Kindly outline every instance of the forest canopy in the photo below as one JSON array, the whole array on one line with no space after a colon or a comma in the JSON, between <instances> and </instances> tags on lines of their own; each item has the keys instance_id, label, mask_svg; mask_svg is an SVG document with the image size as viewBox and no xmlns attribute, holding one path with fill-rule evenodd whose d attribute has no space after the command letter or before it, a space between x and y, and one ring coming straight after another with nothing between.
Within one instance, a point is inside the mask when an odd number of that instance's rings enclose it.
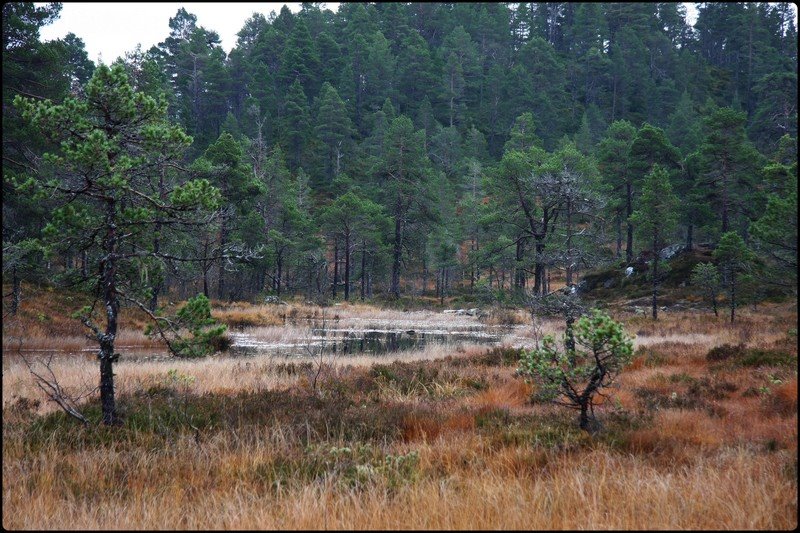
<instances>
[{"instance_id":1,"label":"forest canopy","mask_svg":"<svg viewBox=\"0 0 800 533\"><path fill-rule=\"evenodd\" d=\"M197 25L197 17L182 7L169 21L170 33L148 51L137 47L107 67L90 62L79 35L42 43L38 30L58 17L61 4L16 3L3 5L3 269L5 282L54 283L93 290L104 254L101 227L111 188L120 187L120 214L131 228L148 223L153 230L127 236L138 260L126 267L127 296L157 310L159 296L174 291L184 299L201 292L211 298L237 300L296 293L310 299L443 296L457 291L498 299L528 290L544 295L555 276L577 285L583 273L611 264L623 268L664 247L715 246L725 234L736 233L753 253L761 281L781 291L794 292L797 262L797 35L794 6L789 3L701 3L692 26L681 3L342 3L337 12L306 2L296 14L285 7L268 17L255 13L242 24L235 47L226 54L214 29ZM111 82L131 99L118 122L105 122L91 99ZM646 206L655 201L653 173L674 196L663 232L654 237ZM202 203L201 223L170 223L180 211ZM75 120L78 136L65 145L65 116ZM84 144L83 131L98 137ZM70 188L88 178L86 188Z\"/></svg>"}]
</instances>

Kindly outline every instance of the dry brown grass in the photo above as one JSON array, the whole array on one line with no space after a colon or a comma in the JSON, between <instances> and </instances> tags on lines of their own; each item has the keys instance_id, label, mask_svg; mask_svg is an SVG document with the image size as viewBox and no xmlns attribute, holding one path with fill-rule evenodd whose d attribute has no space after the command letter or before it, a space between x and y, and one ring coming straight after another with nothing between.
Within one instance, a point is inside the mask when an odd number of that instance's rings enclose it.
<instances>
[{"instance_id":1,"label":"dry brown grass","mask_svg":"<svg viewBox=\"0 0 800 533\"><path fill-rule=\"evenodd\" d=\"M51 288L41 288L23 283L23 299L17 315L4 317L3 324L2 349L4 354L17 352L21 349L32 352L55 351L74 354L97 348L97 343L86 335L91 332L81 324L79 320L69 316L82 307L91 303L89 298L79 293L57 292ZM126 307L120 311L120 321L122 325L117 336L117 348L162 349L163 343L158 339L145 336L144 331L149 319L138 309ZM8 287L4 287L4 294L8 293Z\"/></svg>"},{"instance_id":2,"label":"dry brown grass","mask_svg":"<svg viewBox=\"0 0 800 533\"><path fill-rule=\"evenodd\" d=\"M531 324L531 318L530 314L527 310L521 309L494 308L486 311L486 315L481 318L481 321L489 325L527 325Z\"/></svg>"},{"instance_id":3,"label":"dry brown grass","mask_svg":"<svg viewBox=\"0 0 800 533\"><path fill-rule=\"evenodd\" d=\"M786 332L797 324L796 307L772 305L743 311L742 323L733 326L703 315L668 313L658 323L633 317L626 328L637 334L638 357L620 376L613 398L596 409L606 428L596 438L578 431L574 413L552 405L531 402L532 387L513 375L514 365L480 347L431 346L396 356L327 357L318 390L311 389L308 359L210 357L202 360L121 360L117 367L120 403L140 426L82 428L51 414L52 406L30 406L39 396L16 355L3 355L3 527L10 529L159 529L792 529L797 527L797 368L785 366L741 367L730 361L708 362L707 350L723 344L782 350L796 357L798 350ZM60 357L55 365L70 388L96 380L98 363L89 357ZM355 304L337 312L340 323L415 320L427 312L375 311ZM306 326L281 327L265 324L254 329L262 339L304 334ZM236 304L222 310L231 316L270 317L267 311ZM171 370L196 378L186 392L164 379ZM200 429L197 433L169 416L173 409L187 409ZM544 321L545 328L558 334L558 321ZM292 304L300 317L314 308Z\"/></svg>"},{"instance_id":4,"label":"dry brown grass","mask_svg":"<svg viewBox=\"0 0 800 533\"><path fill-rule=\"evenodd\" d=\"M285 311L274 305L268 305L254 306L250 304L237 302L238 303L229 304L224 307L215 306L212 316L219 321L233 327L274 326L280 326L285 324Z\"/></svg>"},{"instance_id":5,"label":"dry brown grass","mask_svg":"<svg viewBox=\"0 0 800 533\"><path fill-rule=\"evenodd\" d=\"M470 403L481 408L508 409L521 407L526 404L529 400L533 391L533 387L521 380L515 379L510 379L495 385L491 386L486 390L481 392L470 398Z\"/></svg>"},{"instance_id":6,"label":"dry brown grass","mask_svg":"<svg viewBox=\"0 0 800 533\"><path fill-rule=\"evenodd\" d=\"M169 358L162 352L161 356L154 360L124 357L115 365L116 385L119 392L123 394L145 389L163 381L170 370L175 370L182 375L194 377L192 388L197 393L215 393L252 392L296 385L301 377L297 375L288 376L280 370L280 364L290 361L282 357L265 355L244 358L212 357L196 360ZM460 348L442 344L429 344L419 349L399 352L390 356L362 354L348 355L325 355L321 359L310 356L291 357L291 362L298 364L312 362L316 364L320 362L327 367L368 367L375 364L397 361L424 361L440 359L450 355L469 355L485 353L486 349L471 344ZM55 356L51 365L62 386L68 391L76 393L93 388L99 376L99 369L94 352L87 352L77 355ZM2 397L3 409L22 399L31 401L42 399L41 392L35 385L21 357L12 352L4 356ZM43 414L58 410L58 406L50 402L41 402L36 412ZM28 353L27 357L34 362L43 360L46 356Z\"/></svg>"},{"instance_id":7,"label":"dry brown grass","mask_svg":"<svg viewBox=\"0 0 800 533\"><path fill-rule=\"evenodd\" d=\"M798 381L796 375L794 378L786 382L775 388L773 400L768 408L784 416L788 416L797 412L798 406Z\"/></svg>"},{"instance_id":8,"label":"dry brown grass","mask_svg":"<svg viewBox=\"0 0 800 533\"><path fill-rule=\"evenodd\" d=\"M413 449L420 455L417 481L391 489L381 479L354 486L343 485L339 476L330 473L312 481L275 490L256 475L261 465L274 463L281 444L265 436L242 450L235 437L223 436L199 448L188 438L175 442L169 449L124 451L109 449L65 455L56 443L25 462L3 460L4 480L25 478L34 484L27 489L15 482L3 484L5 529L48 529L64 527L95 529L123 528L250 529L579 529L791 529L797 525L796 484L787 473L793 461L788 455L764 456L745 447L728 448L711 454L698 454L684 464L667 468L642 456L619 453L600 447L583 452L579 461L572 454L520 447L490 453L484 440L459 431L433 441L421 442L414 440L387 450L399 455Z\"/></svg>"}]
</instances>

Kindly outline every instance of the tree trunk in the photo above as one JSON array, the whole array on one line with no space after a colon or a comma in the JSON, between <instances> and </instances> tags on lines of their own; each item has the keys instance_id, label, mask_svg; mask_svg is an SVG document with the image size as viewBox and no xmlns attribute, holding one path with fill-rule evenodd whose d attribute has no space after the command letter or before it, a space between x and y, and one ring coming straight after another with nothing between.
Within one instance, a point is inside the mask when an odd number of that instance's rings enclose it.
<instances>
[{"instance_id":1,"label":"tree trunk","mask_svg":"<svg viewBox=\"0 0 800 533\"><path fill-rule=\"evenodd\" d=\"M721 192L722 214L722 232L723 234L729 231L729 213L728 182L727 178L728 166L727 157L723 156L721 176Z\"/></svg>"},{"instance_id":2,"label":"tree trunk","mask_svg":"<svg viewBox=\"0 0 800 533\"><path fill-rule=\"evenodd\" d=\"M208 277L208 273L211 267L207 259L208 255L208 236L204 240L204 252L202 265L203 269L203 293L206 298L210 298L209 282Z\"/></svg>"},{"instance_id":3,"label":"tree trunk","mask_svg":"<svg viewBox=\"0 0 800 533\"><path fill-rule=\"evenodd\" d=\"M362 241L363 249L362 247L361 264L361 276L360 299L363 301L365 298L365 290L366 268L366 243Z\"/></svg>"},{"instance_id":4,"label":"tree trunk","mask_svg":"<svg viewBox=\"0 0 800 533\"><path fill-rule=\"evenodd\" d=\"M225 298L224 294L225 288L225 280L224 267L225 259L220 259L219 267L218 290L218 297L221 301ZM227 243L228 232L227 225L227 217L223 216L221 221L220 236L220 251L224 251L224 248Z\"/></svg>"},{"instance_id":5,"label":"tree trunk","mask_svg":"<svg viewBox=\"0 0 800 533\"><path fill-rule=\"evenodd\" d=\"M476 261L475 266L475 279L476 281L480 281L481 277L481 271L480 266L479 266ZM476 235L475 240L475 246L474 251L476 252L480 251L480 245Z\"/></svg>"},{"instance_id":6,"label":"tree trunk","mask_svg":"<svg viewBox=\"0 0 800 533\"><path fill-rule=\"evenodd\" d=\"M566 285L571 286L573 282L572 246L571 240L572 238L572 222L571 201L567 199L567 204L566 208L567 212L567 232L566 253L567 257L566 274Z\"/></svg>"},{"instance_id":7,"label":"tree trunk","mask_svg":"<svg viewBox=\"0 0 800 533\"><path fill-rule=\"evenodd\" d=\"M113 365L116 358L114 351L114 345L117 332L117 322L119 310L119 301L116 289L116 250L117 246L116 205L114 200L106 201L106 235L104 239L104 248L105 256L100 263L100 275L103 296L106 312L106 326L105 333L97 335L100 346L99 358L100 362L100 388L103 423L107 425L112 425L118 422L115 405L115 399Z\"/></svg>"},{"instance_id":8,"label":"tree trunk","mask_svg":"<svg viewBox=\"0 0 800 533\"><path fill-rule=\"evenodd\" d=\"M342 142L344 142L340 140L337 145L336 152L336 161L335 168L334 177L339 175L341 171L341 157L342 153L341 150Z\"/></svg>"},{"instance_id":9,"label":"tree trunk","mask_svg":"<svg viewBox=\"0 0 800 533\"><path fill-rule=\"evenodd\" d=\"M393 256L392 273L390 293L394 299L399 299L400 295L399 283L400 277L401 258L402 248L402 223L399 214L395 219L395 232L393 250Z\"/></svg>"},{"instance_id":10,"label":"tree trunk","mask_svg":"<svg viewBox=\"0 0 800 533\"><path fill-rule=\"evenodd\" d=\"M657 320L657 315L658 311L657 302L658 276L658 267L659 253L657 249L657 241L654 237L653 246L653 261L652 284L652 314L653 320Z\"/></svg>"},{"instance_id":11,"label":"tree trunk","mask_svg":"<svg viewBox=\"0 0 800 533\"><path fill-rule=\"evenodd\" d=\"M734 271L730 275L730 308L731 312L730 317L730 322L734 323L735 318L736 300L736 275Z\"/></svg>"},{"instance_id":12,"label":"tree trunk","mask_svg":"<svg viewBox=\"0 0 800 533\"><path fill-rule=\"evenodd\" d=\"M443 305L444 301L446 285L446 270L444 267L440 269L440 280L441 278L440 287L440 304Z\"/></svg>"},{"instance_id":13,"label":"tree trunk","mask_svg":"<svg viewBox=\"0 0 800 533\"><path fill-rule=\"evenodd\" d=\"M580 429L591 433L594 432L594 423L589 414L589 407L588 403L582 403L580 406L580 412L579 423Z\"/></svg>"},{"instance_id":14,"label":"tree trunk","mask_svg":"<svg viewBox=\"0 0 800 533\"><path fill-rule=\"evenodd\" d=\"M573 327L575 319L573 315L568 315L566 318L565 343L565 347L568 352L574 353L575 349L574 331Z\"/></svg>"},{"instance_id":15,"label":"tree trunk","mask_svg":"<svg viewBox=\"0 0 800 533\"><path fill-rule=\"evenodd\" d=\"M629 217L633 214L632 205L632 185L630 182L626 184L626 213L628 218L627 227L627 237L626 260L629 263L633 261L633 227Z\"/></svg>"},{"instance_id":16,"label":"tree trunk","mask_svg":"<svg viewBox=\"0 0 800 533\"><path fill-rule=\"evenodd\" d=\"M282 271L282 265L283 253L282 251L277 254L275 285L276 295L279 296L281 295L282 286L281 285L283 272Z\"/></svg>"},{"instance_id":17,"label":"tree trunk","mask_svg":"<svg viewBox=\"0 0 800 533\"><path fill-rule=\"evenodd\" d=\"M163 287L163 280L159 279L155 284L152 289L152 295L148 307L151 312L155 313L158 305L158 294L162 291Z\"/></svg>"},{"instance_id":18,"label":"tree trunk","mask_svg":"<svg viewBox=\"0 0 800 533\"><path fill-rule=\"evenodd\" d=\"M537 239L535 247L536 251L534 273L534 282L533 293L539 295L544 294L544 287L545 281L544 277L545 271L544 263L542 258L543 252L545 246L541 239Z\"/></svg>"},{"instance_id":19,"label":"tree trunk","mask_svg":"<svg viewBox=\"0 0 800 533\"><path fill-rule=\"evenodd\" d=\"M348 231L345 235L345 247L344 251L345 255L345 261L344 284L344 295L345 301L349 301L350 287L350 232Z\"/></svg>"},{"instance_id":20,"label":"tree trunk","mask_svg":"<svg viewBox=\"0 0 800 533\"><path fill-rule=\"evenodd\" d=\"M428 276L429 274L427 266L427 263L424 252L422 255L423 268L422 279L422 289L421 296L425 296L427 293Z\"/></svg>"},{"instance_id":21,"label":"tree trunk","mask_svg":"<svg viewBox=\"0 0 800 533\"><path fill-rule=\"evenodd\" d=\"M441 267L439 271L440 275L440 287L439 296L441 300L442 298L443 300L446 289L446 271L444 267Z\"/></svg>"},{"instance_id":22,"label":"tree trunk","mask_svg":"<svg viewBox=\"0 0 800 533\"><path fill-rule=\"evenodd\" d=\"M158 303L158 296L163 287L163 276L158 276L157 280L152 288L152 295L149 304L149 310L154 313L156 311ZM153 242L153 254L157 257L160 250L160 235L162 226L160 217L155 226ZM163 167L161 173L159 180L159 197L163 203L166 196L164 184L164 174L165 170Z\"/></svg>"},{"instance_id":23,"label":"tree trunk","mask_svg":"<svg viewBox=\"0 0 800 533\"><path fill-rule=\"evenodd\" d=\"M21 301L21 292L20 281L19 277L17 273L17 268L13 266L12 271L12 294L11 309L10 311L12 315L16 315Z\"/></svg>"},{"instance_id":24,"label":"tree trunk","mask_svg":"<svg viewBox=\"0 0 800 533\"><path fill-rule=\"evenodd\" d=\"M693 224L688 224L687 229L687 238L686 245L687 251L691 252L693 248L693 231L694 227Z\"/></svg>"},{"instance_id":25,"label":"tree trunk","mask_svg":"<svg viewBox=\"0 0 800 533\"><path fill-rule=\"evenodd\" d=\"M338 279L338 267L339 263L338 244L338 237L334 239L334 269L332 287L332 298L334 299L336 298Z\"/></svg>"},{"instance_id":26,"label":"tree trunk","mask_svg":"<svg viewBox=\"0 0 800 533\"><path fill-rule=\"evenodd\" d=\"M612 101L611 120L612 122L616 120L616 114L617 92L617 77L615 74L613 85Z\"/></svg>"},{"instance_id":27,"label":"tree trunk","mask_svg":"<svg viewBox=\"0 0 800 533\"><path fill-rule=\"evenodd\" d=\"M113 356L109 357L104 356L106 349L101 347L100 366L100 374L101 372L100 386L102 413L102 422L106 425L114 425L118 423L115 405L114 377L113 368ZM113 355L113 340L110 349Z\"/></svg>"},{"instance_id":28,"label":"tree trunk","mask_svg":"<svg viewBox=\"0 0 800 533\"><path fill-rule=\"evenodd\" d=\"M474 290L475 283L478 278L477 269L475 262L475 253L477 249L477 240L474 234L471 240L471 245L470 249L473 253L471 254L470 277L470 291Z\"/></svg>"}]
</instances>

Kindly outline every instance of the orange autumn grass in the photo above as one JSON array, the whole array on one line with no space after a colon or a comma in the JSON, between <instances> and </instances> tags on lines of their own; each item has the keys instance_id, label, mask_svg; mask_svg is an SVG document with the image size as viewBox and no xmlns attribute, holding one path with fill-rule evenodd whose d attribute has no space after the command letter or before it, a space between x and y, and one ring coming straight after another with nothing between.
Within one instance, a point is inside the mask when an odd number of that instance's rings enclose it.
<instances>
[{"instance_id":1,"label":"orange autumn grass","mask_svg":"<svg viewBox=\"0 0 800 533\"><path fill-rule=\"evenodd\" d=\"M621 373L611 398L596 409L605 430L594 438L578 430L575 412L530 400L535 387L514 376L515 364L502 358L504 347L490 357L485 348L437 349L418 360L344 359L325 367L315 390L313 368L269 359L210 358L194 361L120 363L120 403L129 419L123 428L82 427L58 415L41 416L28 405L37 390L24 387L24 373L6 354L3 382L19 390L17 399L3 397L3 526L9 529L106 528L159 529L794 529L797 525L797 366L742 366L737 360L710 362L705 356L714 345L733 344L788 352L796 363L797 352L788 330L796 326L796 306L775 305L745 310L741 327L690 313L668 313L656 324L635 318L627 326L637 337L637 359ZM185 387L165 380L168 368L197 379ZM348 318L369 317L367 309L358 308ZM374 314L391 320L396 310ZM69 371L78 379L82 365ZM236 312L260 313L242 306Z\"/></svg>"}]
</instances>

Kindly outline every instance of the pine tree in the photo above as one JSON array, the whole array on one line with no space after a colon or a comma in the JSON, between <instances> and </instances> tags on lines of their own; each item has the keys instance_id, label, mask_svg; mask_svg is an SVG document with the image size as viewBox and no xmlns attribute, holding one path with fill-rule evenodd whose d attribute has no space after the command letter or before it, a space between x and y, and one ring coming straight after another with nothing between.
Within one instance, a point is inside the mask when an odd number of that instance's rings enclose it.
<instances>
[{"instance_id":1,"label":"pine tree","mask_svg":"<svg viewBox=\"0 0 800 533\"><path fill-rule=\"evenodd\" d=\"M685 156L696 150L701 143L702 139L702 125L699 114L695 111L693 102L688 92L684 91L675 109L669 118L669 123L666 129L666 132L671 143L682 151L680 152Z\"/></svg>"},{"instance_id":2,"label":"pine tree","mask_svg":"<svg viewBox=\"0 0 800 533\"><path fill-rule=\"evenodd\" d=\"M761 165L761 157L746 137L744 127L746 119L744 113L728 108L719 108L705 119L705 139L699 151L701 169L695 186L703 192L704 200L720 216L720 233L726 233L732 229L734 223L738 221L735 216L746 211L745 201L752 204L754 199L752 194L754 174Z\"/></svg>"},{"instance_id":3,"label":"pine tree","mask_svg":"<svg viewBox=\"0 0 800 533\"><path fill-rule=\"evenodd\" d=\"M382 170L385 206L393 219L394 227L390 294L395 298L400 298L400 276L404 244L408 237L408 229L417 220L425 218L426 191L430 173L430 163L425 152L425 131L416 131L409 117L402 115L392 121L385 142L385 151Z\"/></svg>"},{"instance_id":4,"label":"pine tree","mask_svg":"<svg viewBox=\"0 0 800 533\"><path fill-rule=\"evenodd\" d=\"M652 311L652 318L657 321L658 307L657 303L658 289L661 281L658 269L661 249L667 244L677 222L678 197L673 193L668 172L661 166L656 164L646 176L642 187L642 191L637 210L631 215L631 219L643 241L651 245Z\"/></svg>"},{"instance_id":5,"label":"pine tree","mask_svg":"<svg viewBox=\"0 0 800 533\"><path fill-rule=\"evenodd\" d=\"M779 194L769 194L766 207L762 215L750 225L750 233L754 239L756 248L766 260L768 268L765 281L782 288L796 291L798 262L797 257L798 229L797 178L795 165L793 174L789 174L784 190Z\"/></svg>"},{"instance_id":6,"label":"pine tree","mask_svg":"<svg viewBox=\"0 0 800 533\"><path fill-rule=\"evenodd\" d=\"M620 254L622 238L622 223L627 220L627 237L626 260L629 264L633 259L633 226L629 219L633 212L633 174L630 168L630 149L636 135L636 129L628 121L614 121L606 130L604 138L600 141L597 152L598 167L602 177L610 192L611 200L609 207L615 214L617 229L617 258Z\"/></svg>"},{"instance_id":7,"label":"pine tree","mask_svg":"<svg viewBox=\"0 0 800 533\"><path fill-rule=\"evenodd\" d=\"M721 283L718 268L712 263L699 263L693 268L690 280L692 285L696 287L710 305L715 315L718 316L718 310L717 299Z\"/></svg>"},{"instance_id":8,"label":"pine tree","mask_svg":"<svg viewBox=\"0 0 800 533\"><path fill-rule=\"evenodd\" d=\"M413 32L404 40L402 49L398 58L398 77L397 84L400 108L403 113L409 116L414 116L419 105L430 89L437 86L433 62L427 42L422 38L418 32Z\"/></svg>"},{"instance_id":9,"label":"pine tree","mask_svg":"<svg viewBox=\"0 0 800 533\"><path fill-rule=\"evenodd\" d=\"M35 5L31 3L9 2L3 5L2 31L3 35L3 96L2 117L3 153L3 192L2 197L3 273L11 276L11 313L15 315L22 299L21 282L41 279L48 275L43 267L41 247L35 243L40 234L43 218L53 209L50 200L17 193L17 188L31 178L35 170L31 164L46 150L54 148L37 128L30 125L12 103L16 95L25 95L38 98L49 98L59 103L71 90L80 91L74 82L83 80L71 79L74 67L67 64L69 54L85 59L81 40L74 41L70 47L60 40L41 43L39 37L40 28L58 19L62 4ZM89 62L83 70L90 70Z\"/></svg>"},{"instance_id":10,"label":"pine tree","mask_svg":"<svg viewBox=\"0 0 800 533\"><path fill-rule=\"evenodd\" d=\"M181 220L180 214L194 211L198 206L215 207L220 195L206 180L191 181L173 188L166 198L158 198L151 169L177 159L192 140L179 128L166 122L166 103L133 91L121 64L110 68L100 65L87 85L85 99L67 98L62 105L20 97L14 99L24 118L39 127L43 134L60 143L60 149L47 155L46 160L55 172L54 178L37 184L61 198L61 204L48 218L44 233L52 247L66 246L72 241L96 252L94 288L105 312L105 326L103 331L94 322L92 305L82 311L82 321L92 332L99 345L101 404L104 424L118 424L115 398L113 364L120 357L115 348L120 306L123 301L137 303L136 297L144 288L138 286L139 268L148 260L164 260L167 256L149 249L150 232L156 223L178 229L191 220Z\"/></svg>"},{"instance_id":11,"label":"pine tree","mask_svg":"<svg viewBox=\"0 0 800 533\"><path fill-rule=\"evenodd\" d=\"M637 131L636 136L631 144L628 159L628 169L630 174L627 203L632 206L636 201L639 191L646 176L656 164L660 164L662 168L671 177L679 171L681 162L680 153L668 140L663 130L646 123ZM633 235L631 231L631 225L629 225L628 240L628 249L633 250ZM635 222L632 227L635 229Z\"/></svg>"},{"instance_id":12,"label":"pine tree","mask_svg":"<svg viewBox=\"0 0 800 533\"><path fill-rule=\"evenodd\" d=\"M357 190L351 190L339 196L330 204L321 210L320 219L322 226L341 240L344 254L344 298L346 302L350 299L352 266L351 259L359 243L362 248L362 277L365 271L366 255L369 251L367 247L367 242L374 239L373 230L383 225L386 217L383 207L364 197Z\"/></svg>"},{"instance_id":13,"label":"pine tree","mask_svg":"<svg viewBox=\"0 0 800 533\"><path fill-rule=\"evenodd\" d=\"M737 282L740 274L747 273L750 269L755 259L754 255L747 247L743 239L735 232L727 232L721 237L718 245L714 252L714 258L718 263L723 278L723 282L727 289L731 324L735 319L735 312L737 305Z\"/></svg>"},{"instance_id":14,"label":"pine tree","mask_svg":"<svg viewBox=\"0 0 800 533\"><path fill-rule=\"evenodd\" d=\"M342 162L346 151L350 144L353 132L353 126L344 103L333 86L325 81L320 92L315 130L317 135L327 148L326 175L330 182L342 172Z\"/></svg>"},{"instance_id":15,"label":"pine tree","mask_svg":"<svg viewBox=\"0 0 800 533\"><path fill-rule=\"evenodd\" d=\"M457 26L444 40L440 50L444 65L442 91L443 98L447 103L447 107L450 127L456 125L461 126L466 118L468 87L474 86L477 75L478 61L478 54L476 46L462 26Z\"/></svg>"},{"instance_id":16,"label":"pine tree","mask_svg":"<svg viewBox=\"0 0 800 533\"><path fill-rule=\"evenodd\" d=\"M300 166L304 147L309 135L310 123L308 100L299 80L295 79L292 83L286 96L281 136L287 148L289 168L294 171Z\"/></svg>"},{"instance_id":17,"label":"pine tree","mask_svg":"<svg viewBox=\"0 0 800 533\"><path fill-rule=\"evenodd\" d=\"M317 83L320 63L319 56L304 19L296 16L292 29L280 59L280 68L275 79L284 90L292 91L291 85L296 81L300 84L305 93L313 95L317 93L319 85Z\"/></svg>"}]
</instances>

